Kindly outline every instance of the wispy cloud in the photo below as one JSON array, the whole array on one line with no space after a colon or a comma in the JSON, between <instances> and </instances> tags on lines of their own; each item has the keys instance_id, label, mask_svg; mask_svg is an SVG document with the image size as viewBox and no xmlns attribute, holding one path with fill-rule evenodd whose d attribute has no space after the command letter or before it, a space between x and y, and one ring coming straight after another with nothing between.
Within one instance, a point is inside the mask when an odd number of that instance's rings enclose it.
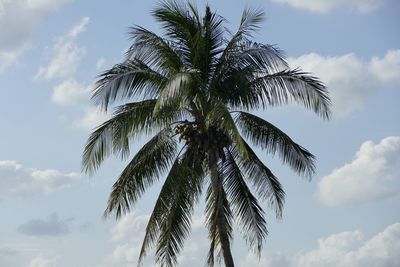
<instances>
[{"instance_id":1,"label":"wispy cloud","mask_svg":"<svg viewBox=\"0 0 400 267\"><path fill-rule=\"evenodd\" d=\"M51 80L55 78L64 78L71 77L76 71L81 58L85 55L86 51L85 47L77 45L76 40L79 34L85 31L86 27L89 22L89 17L83 17L80 22L76 25L65 35L58 38L52 48L51 55L48 65L44 67L40 67L35 77L35 79L43 78L47 80Z\"/></svg>"},{"instance_id":2,"label":"wispy cloud","mask_svg":"<svg viewBox=\"0 0 400 267\"><path fill-rule=\"evenodd\" d=\"M90 91L90 86L86 87L73 79L67 79L62 82L53 88L53 92L51 97L51 101L56 104L61 106L72 105L77 104L80 100L84 98L88 98Z\"/></svg>"},{"instance_id":3,"label":"wispy cloud","mask_svg":"<svg viewBox=\"0 0 400 267\"><path fill-rule=\"evenodd\" d=\"M372 11L376 9L383 4L387 0L271 0L274 2L286 4L290 6L295 8L304 9L312 12L321 13L326 13L336 9L342 8L353 9L361 13L367 13Z\"/></svg>"},{"instance_id":4,"label":"wispy cloud","mask_svg":"<svg viewBox=\"0 0 400 267\"><path fill-rule=\"evenodd\" d=\"M41 170L34 168L28 168L14 161L0 161L0 201L12 197L28 197L44 193L49 193L59 189L70 185L79 178L79 174L73 172L69 173L65 173L52 169Z\"/></svg>"}]
</instances>

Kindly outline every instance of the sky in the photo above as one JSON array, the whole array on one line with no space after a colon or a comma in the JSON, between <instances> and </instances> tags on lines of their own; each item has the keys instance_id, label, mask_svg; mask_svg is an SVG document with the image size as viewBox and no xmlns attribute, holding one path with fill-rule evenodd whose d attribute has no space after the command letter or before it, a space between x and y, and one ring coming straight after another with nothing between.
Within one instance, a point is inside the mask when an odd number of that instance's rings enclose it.
<instances>
[{"instance_id":1,"label":"sky","mask_svg":"<svg viewBox=\"0 0 400 267\"><path fill-rule=\"evenodd\" d=\"M294 104L255 112L289 134L292 138L317 156L317 170L311 181L298 176L276 158L256 149L261 158L278 176L287 194L283 218L276 219L272 210L266 206L269 235L260 258L248 250L237 228L232 249L236 266L283 267L400 267L400 171L400 89L400 35L398 31L400 7L399 0L294 0L194 1L202 11L206 3L228 20L227 27L233 31L237 28L243 9L248 6L265 9L267 19L254 37L257 42L275 44L284 50L291 67L299 67L316 75L327 85L333 102L333 118L327 121ZM144 229L161 184L148 191L130 213L118 221L102 218L111 187L126 162L110 157L95 175L90 177L81 173L81 157L84 145L91 130L110 115L99 112L90 101L90 93L97 75L122 60L124 51L129 47L128 27L137 24L160 34L160 28L150 15L158 1L117 0L113 1L93 0L0 0L0 90L3 101L0 106L0 267L87 267L136 266ZM192 233L179 257L180 267L204 266L208 245L203 215L204 205L200 203L193 217ZM143 266L156 266L150 252ZM144 142L145 137L133 145L133 153Z\"/></svg>"}]
</instances>

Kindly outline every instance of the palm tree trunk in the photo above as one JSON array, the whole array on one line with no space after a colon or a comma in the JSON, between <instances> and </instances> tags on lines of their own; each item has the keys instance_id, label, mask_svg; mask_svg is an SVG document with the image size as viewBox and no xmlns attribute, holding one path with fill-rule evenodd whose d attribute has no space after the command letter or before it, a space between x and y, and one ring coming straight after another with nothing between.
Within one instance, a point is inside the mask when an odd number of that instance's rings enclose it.
<instances>
[{"instance_id":1,"label":"palm tree trunk","mask_svg":"<svg viewBox=\"0 0 400 267\"><path fill-rule=\"evenodd\" d=\"M234 267L234 263L230 247L230 242L227 230L226 219L224 213L223 196L224 192L222 180L220 179L217 168L217 158L214 151L210 150L208 154L209 158L208 163L210 171L211 180L213 192L216 197L217 219L217 226L220 239L222 252L224 261L226 267Z\"/></svg>"}]
</instances>

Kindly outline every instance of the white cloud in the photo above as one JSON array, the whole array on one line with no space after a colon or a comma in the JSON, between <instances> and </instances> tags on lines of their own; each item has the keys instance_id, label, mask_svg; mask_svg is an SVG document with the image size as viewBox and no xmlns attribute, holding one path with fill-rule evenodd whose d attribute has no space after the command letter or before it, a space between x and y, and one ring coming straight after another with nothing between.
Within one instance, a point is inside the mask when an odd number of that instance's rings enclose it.
<instances>
[{"instance_id":1,"label":"white cloud","mask_svg":"<svg viewBox=\"0 0 400 267\"><path fill-rule=\"evenodd\" d=\"M49 215L47 219L41 220L43 219L32 219L27 222L22 224L18 227L18 231L26 235L35 236L54 236L63 235L69 233L70 227L71 219L63 220L59 218L57 212Z\"/></svg>"},{"instance_id":2,"label":"white cloud","mask_svg":"<svg viewBox=\"0 0 400 267\"><path fill-rule=\"evenodd\" d=\"M362 240L363 234L358 230L351 232L344 232L337 234L332 235L326 238L322 238L318 240L319 247L316 250L310 251L298 257L297 262L297 266L307 266L311 267L324 266L337 266L338 258L343 256L354 245L358 242Z\"/></svg>"},{"instance_id":3,"label":"white cloud","mask_svg":"<svg viewBox=\"0 0 400 267\"><path fill-rule=\"evenodd\" d=\"M312 12L321 13L325 13L337 8L344 8L355 9L361 13L366 13L371 11L377 8L387 0L273 0L274 2L286 4L295 8L305 9Z\"/></svg>"},{"instance_id":4,"label":"white cloud","mask_svg":"<svg viewBox=\"0 0 400 267\"><path fill-rule=\"evenodd\" d=\"M353 161L342 166L336 169L330 174L322 178L318 185L317 198L324 204L330 206L339 206L347 203L369 201L381 199L398 193L399 189L400 175L398 171L398 166L400 166L400 136L393 136L382 139L379 144L375 144L371 141L367 141L362 144Z\"/></svg>"},{"instance_id":5,"label":"white cloud","mask_svg":"<svg viewBox=\"0 0 400 267\"><path fill-rule=\"evenodd\" d=\"M0 51L0 71L17 62L19 56L28 48L30 40L34 32L44 19L49 16L61 8L68 0L0 0Z\"/></svg>"},{"instance_id":6,"label":"white cloud","mask_svg":"<svg viewBox=\"0 0 400 267\"><path fill-rule=\"evenodd\" d=\"M51 99L55 104L62 105L62 106L69 105L77 104L79 100L85 97L87 97L90 91L90 87L85 87L73 79L67 79L62 82L56 86L54 87Z\"/></svg>"},{"instance_id":7,"label":"white cloud","mask_svg":"<svg viewBox=\"0 0 400 267\"><path fill-rule=\"evenodd\" d=\"M356 111L362 110L364 102L369 95L378 90L391 85L400 83L400 50L389 50L384 57L374 57L368 62L363 61L354 54L347 54L342 56L330 57L326 57L313 53L304 55L297 58L292 58L288 60L292 67L301 67L303 70L311 72L321 79L328 87L333 103L333 115L339 117L344 117Z\"/></svg>"},{"instance_id":8,"label":"white cloud","mask_svg":"<svg viewBox=\"0 0 400 267\"><path fill-rule=\"evenodd\" d=\"M14 161L0 161L0 200L16 196L21 196L26 197L44 193L49 193L69 185L75 181L80 175L76 173L63 173L57 170L50 169L44 170L40 170L33 168L28 168Z\"/></svg>"},{"instance_id":9,"label":"white cloud","mask_svg":"<svg viewBox=\"0 0 400 267\"><path fill-rule=\"evenodd\" d=\"M126 240L127 237L138 239L142 239L137 235L142 235L143 231L146 227L148 220L150 216L148 215L137 214L137 212L132 212L122 217L118 222L111 231L112 239L114 241L121 241Z\"/></svg>"},{"instance_id":10,"label":"white cloud","mask_svg":"<svg viewBox=\"0 0 400 267\"><path fill-rule=\"evenodd\" d=\"M52 49L51 57L50 61L46 67L40 67L34 79L43 78L51 80L55 78L64 78L69 77L75 73L81 58L85 55L86 51L85 47L78 46L75 41L76 37L85 30L87 25L89 21L89 17L83 17L80 22L71 29L67 35L57 38L57 39Z\"/></svg>"},{"instance_id":11,"label":"white cloud","mask_svg":"<svg viewBox=\"0 0 400 267\"><path fill-rule=\"evenodd\" d=\"M94 128L98 126L108 119L111 116L102 111L97 107L92 106L90 107L85 108L83 117L75 121L74 124L76 127L88 130L92 130Z\"/></svg>"},{"instance_id":12,"label":"white cloud","mask_svg":"<svg viewBox=\"0 0 400 267\"><path fill-rule=\"evenodd\" d=\"M400 50L389 50L383 58L373 57L370 63L369 67L371 72L375 74L377 78L384 82L389 82L395 80L400 80Z\"/></svg>"},{"instance_id":13,"label":"white cloud","mask_svg":"<svg viewBox=\"0 0 400 267\"><path fill-rule=\"evenodd\" d=\"M30 265L29 263L28 267L55 267L57 262L56 263L56 259L52 258L52 259L45 258L41 256L39 256L31 260Z\"/></svg>"}]
</instances>

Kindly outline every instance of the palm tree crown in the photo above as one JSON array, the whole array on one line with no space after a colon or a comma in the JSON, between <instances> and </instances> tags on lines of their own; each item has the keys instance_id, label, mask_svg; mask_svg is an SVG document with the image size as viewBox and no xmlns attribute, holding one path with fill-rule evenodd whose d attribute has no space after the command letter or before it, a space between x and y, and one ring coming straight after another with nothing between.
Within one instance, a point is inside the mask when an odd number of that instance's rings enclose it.
<instances>
[{"instance_id":1,"label":"palm tree crown","mask_svg":"<svg viewBox=\"0 0 400 267\"><path fill-rule=\"evenodd\" d=\"M114 184L108 202L105 215L113 214L118 218L129 210L152 184L164 177L163 184L147 226L139 260L139 265L150 247L156 246L156 261L163 266L174 266L177 262L177 257L189 232L194 205L201 195L205 186L206 209L205 213L210 242L207 264L213 267L216 250L228 267L234 266L231 249L233 219L237 221L250 248L260 253L267 231L264 212L256 197L267 202L281 217L285 194L280 183L271 171L254 152L248 142L263 149L272 154L276 154L298 174L310 176L314 173L314 156L271 123L250 113L252 110L285 104L294 100L327 120L330 114L330 100L325 86L316 78L298 69L290 69L281 52L276 47L251 41L251 36L264 19L264 13L259 10L246 9L243 13L238 31L227 38L224 18L213 12L207 6L202 17L194 5L170 1L161 3L151 14L161 23L164 35L160 36L140 26L131 27L132 44L126 54L126 59L100 75L92 96L95 103L105 110L119 103L113 116L95 129L88 139L83 156L83 171L90 173L96 171L106 157L112 154L128 157L130 143L143 133L153 136L131 159Z\"/></svg>"}]
</instances>

